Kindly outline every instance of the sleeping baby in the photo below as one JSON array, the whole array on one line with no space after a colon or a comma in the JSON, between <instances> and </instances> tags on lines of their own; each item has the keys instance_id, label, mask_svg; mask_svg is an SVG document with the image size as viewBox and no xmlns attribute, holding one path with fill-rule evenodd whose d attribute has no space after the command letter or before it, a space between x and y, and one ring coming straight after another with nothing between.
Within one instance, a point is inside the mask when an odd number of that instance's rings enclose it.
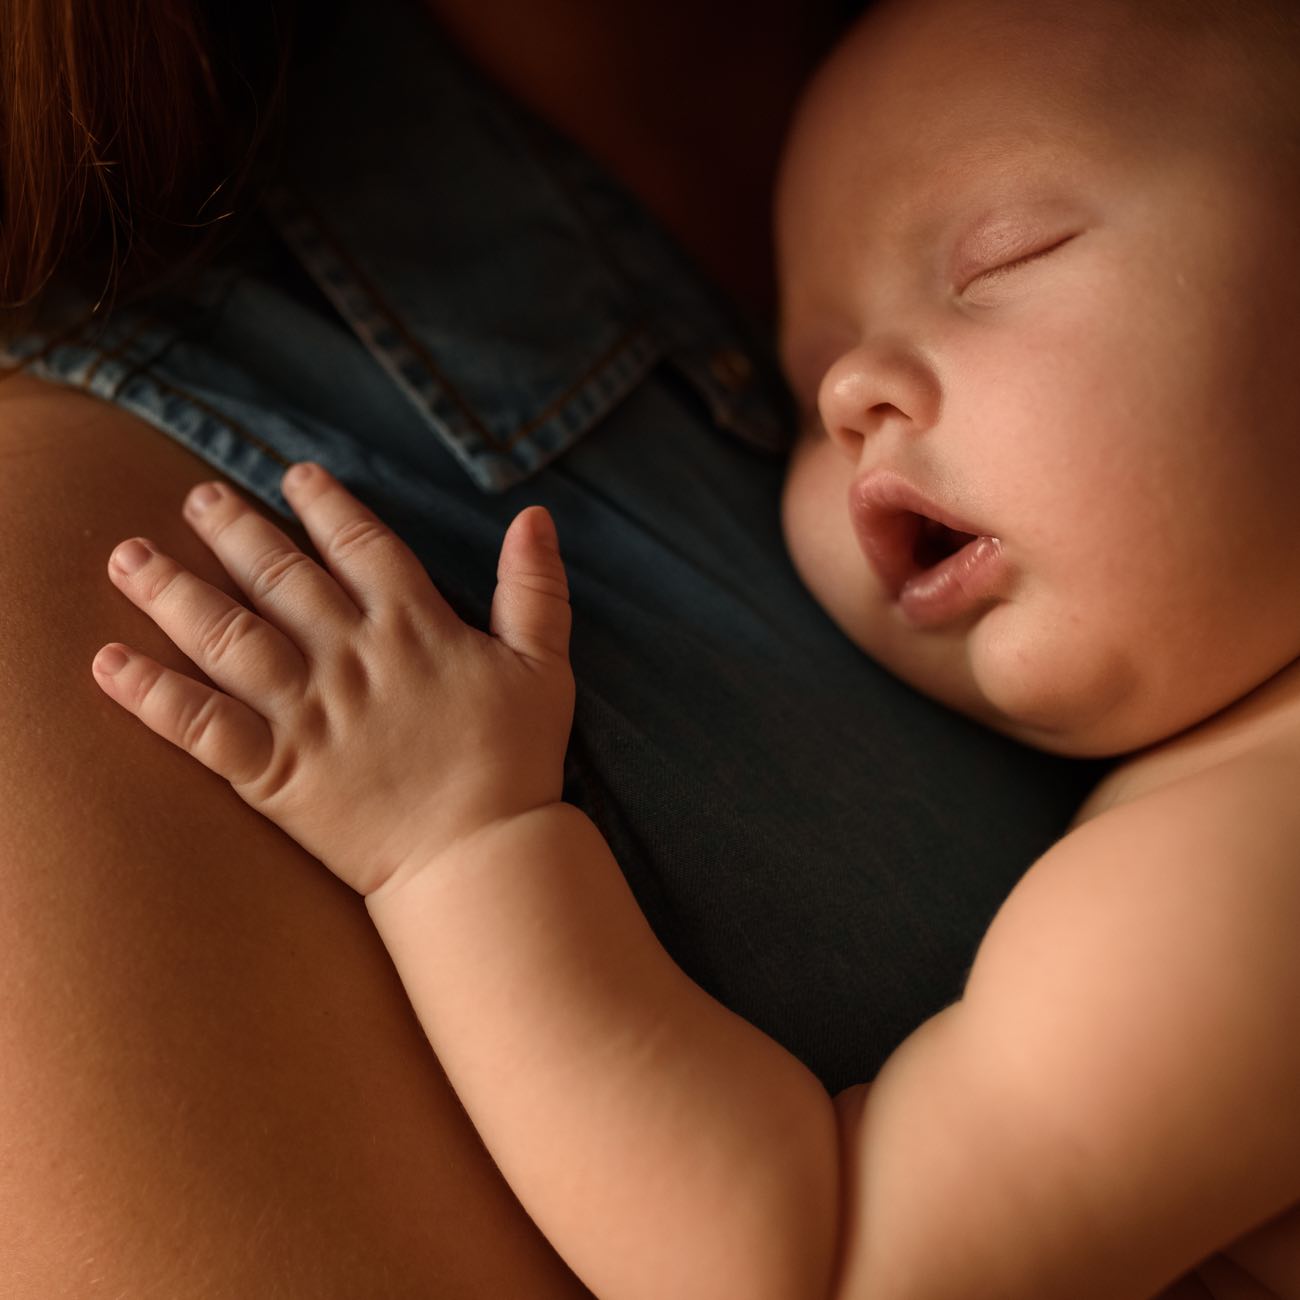
<instances>
[{"instance_id":1,"label":"sleeping baby","mask_svg":"<svg viewBox=\"0 0 1300 1300\"><path fill-rule=\"evenodd\" d=\"M461 622L406 545L319 464L292 466L282 486L325 566L226 488L195 489L186 515L250 600L242 606L139 539L116 550L109 575L221 689L214 690L120 644L100 652L95 679L114 700L214 772L363 896L439 1060L512 1190L564 1259L600 1300L1123 1300L1300 1296L1300 473L1300 13L1285 0L884 0L851 29L808 87L788 141L777 201L782 358L802 415L781 505L786 541L802 580L849 639L915 688L1022 742L1060 754L1122 759L991 919L960 997L901 1042L876 1076L832 1098L804 1064L687 979L653 936L596 824L560 795L574 699L566 577L550 515L531 506L505 532L488 630Z\"/></svg>"}]
</instances>

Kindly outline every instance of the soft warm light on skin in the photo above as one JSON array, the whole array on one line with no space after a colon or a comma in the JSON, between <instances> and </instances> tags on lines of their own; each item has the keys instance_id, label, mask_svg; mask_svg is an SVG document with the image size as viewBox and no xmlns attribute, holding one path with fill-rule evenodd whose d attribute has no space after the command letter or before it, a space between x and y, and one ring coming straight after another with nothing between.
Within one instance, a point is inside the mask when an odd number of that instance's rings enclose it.
<instances>
[{"instance_id":1,"label":"soft warm light on skin","mask_svg":"<svg viewBox=\"0 0 1300 1300\"><path fill-rule=\"evenodd\" d=\"M784 356L806 419L788 474L782 514L790 554L808 587L852 640L916 687L1012 736L1064 754L1121 754L1178 733L1240 698L1300 655L1300 538L1292 525L1300 477L1300 370L1292 357L1300 329L1300 235L1292 184L1273 156L1241 146L1226 102L1208 103L1196 75L1230 79L1222 66L1183 69L1192 58L1129 22L1124 3L1030 8L1027 0L987 4L937 0L873 11L818 74L792 131L776 207ZM895 469L931 498L1001 537L1014 573L1005 593L959 625L917 631L887 598L855 539L844 504L853 479L878 465ZM1116 50L1133 66L1147 59L1156 74L1130 84L1114 74Z\"/></svg>"}]
</instances>

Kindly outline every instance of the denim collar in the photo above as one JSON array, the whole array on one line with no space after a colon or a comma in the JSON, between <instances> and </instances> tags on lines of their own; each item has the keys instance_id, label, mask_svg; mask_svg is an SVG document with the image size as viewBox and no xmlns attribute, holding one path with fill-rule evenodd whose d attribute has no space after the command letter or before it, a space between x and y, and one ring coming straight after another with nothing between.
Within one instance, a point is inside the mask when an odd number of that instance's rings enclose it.
<instances>
[{"instance_id":1,"label":"denim collar","mask_svg":"<svg viewBox=\"0 0 1300 1300\"><path fill-rule=\"evenodd\" d=\"M269 220L358 337L483 491L501 492L555 458L601 420L654 366L667 362L700 395L715 425L763 452L778 453L788 447L789 409L768 341L735 313L628 193L573 146L495 89L460 56L419 0L343 0L326 35L295 68L289 101L282 170L262 201Z\"/></svg>"}]
</instances>

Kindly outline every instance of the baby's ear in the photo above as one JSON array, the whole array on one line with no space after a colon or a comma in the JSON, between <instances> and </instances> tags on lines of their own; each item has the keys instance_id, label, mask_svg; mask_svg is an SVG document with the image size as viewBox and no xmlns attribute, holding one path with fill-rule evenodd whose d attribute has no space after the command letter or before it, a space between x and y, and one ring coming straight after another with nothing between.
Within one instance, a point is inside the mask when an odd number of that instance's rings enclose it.
<instances>
[{"instance_id":1,"label":"baby's ear","mask_svg":"<svg viewBox=\"0 0 1300 1300\"><path fill-rule=\"evenodd\" d=\"M513 519L503 539L497 570L498 583L492 601L489 631L522 655L543 662L567 658L571 621L567 576L560 555L556 530L549 512L542 506L529 506Z\"/></svg>"}]
</instances>

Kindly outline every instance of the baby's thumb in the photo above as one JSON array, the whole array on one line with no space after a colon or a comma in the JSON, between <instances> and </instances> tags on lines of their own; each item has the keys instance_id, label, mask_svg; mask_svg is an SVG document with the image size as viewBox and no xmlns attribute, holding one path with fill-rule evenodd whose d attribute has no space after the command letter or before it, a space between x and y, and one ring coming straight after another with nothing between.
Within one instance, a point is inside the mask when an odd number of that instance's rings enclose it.
<instances>
[{"instance_id":1,"label":"baby's thumb","mask_svg":"<svg viewBox=\"0 0 1300 1300\"><path fill-rule=\"evenodd\" d=\"M489 626L490 632L527 657L540 660L567 657L571 622L567 577L560 555L554 523L545 507L533 506L521 511L510 524L502 544L497 571L498 582L492 601Z\"/></svg>"}]
</instances>

